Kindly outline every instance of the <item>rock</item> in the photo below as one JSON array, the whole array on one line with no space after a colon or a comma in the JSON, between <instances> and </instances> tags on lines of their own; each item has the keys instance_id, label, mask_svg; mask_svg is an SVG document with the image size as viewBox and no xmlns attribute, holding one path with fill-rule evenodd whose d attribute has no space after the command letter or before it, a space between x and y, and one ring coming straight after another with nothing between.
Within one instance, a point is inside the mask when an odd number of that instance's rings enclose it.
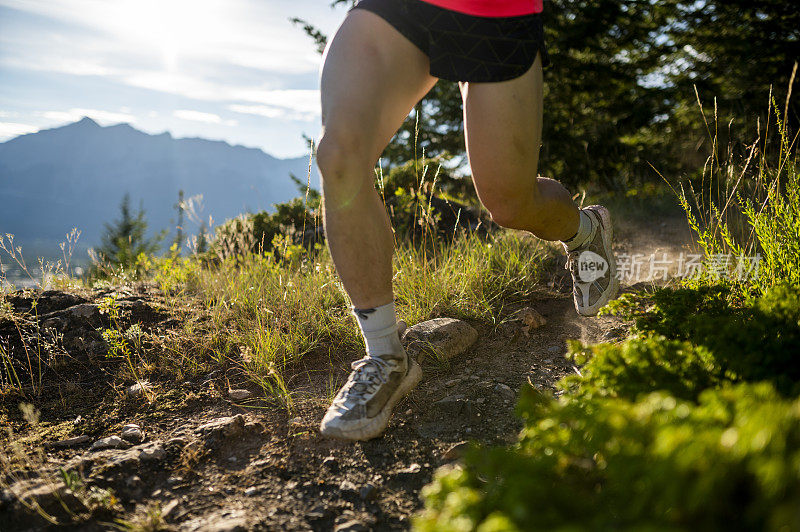
<instances>
[{"instance_id":1,"label":"rock","mask_svg":"<svg viewBox=\"0 0 800 532\"><path fill-rule=\"evenodd\" d=\"M407 467L400 470L395 473L395 478L402 481L411 481L419 478L422 471L422 466L417 463L413 463Z\"/></svg>"},{"instance_id":2,"label":"rock","mask_svg":"<svg viewBox=\"0 0 800 532\"><path fill-rule=\"evenodd\" d=\"M175 511L180 503L180 499L173 499L161 508L161 517L166 519L170 518L171 514L176 513Z\"/></svg>"},{"instance_id":3,"label":"rock","mask_svg":"<svg viewBox=\"0 0 800 532\"><path fill-rule=\"evenodd\" d=\"M515 399L516 393L508 386L502 383L498 383L493 388L496 393L504 399L509 401Z\"/></svg>"},{"instance_id":4,"label":"rock","mask_svg":"<svg viewBox=\"0 0 800 532\"><path fill-rule=\"evenodd\" d=\"M437 318L416 324L407 330L403 337L408 353L418 359L422 358L424 355L431 356L436 360L446 360L454 357L466 351L478 338L478 332L470 325L464 321L450 318Z\"/></svg>"},{"instance_id":5,"label":"rock","mask_svg":"<svg viewBox=\"0 0 800 532\"><path fill-rule=\"evenodd\" d=\"M557 346L552 346L548 347L548 352L553 353L557 353L561 351L562 349L561 347L556 345Z\"/></svg>"},{"instance_id":6,"label":"rock","mask_svg":"<svg viewBox=\"0 0 800 532\"><path fill-rule=\"evenodd\" d=\"M49 447L60 448L72 447L78 445L85 443L90 441L90 437L86 435L81 435L75 437L55 442L48 444Z\"/></svg>"},{"instance_id":7,"label":"rock","mask_svg":"<svg viewBox=\"0 0 800 532\"><path fill-rule=\"evenodd\" d=\"M455 460L462 458L469 447L469 442L463 441L452 446L442 455L442 459L450 461Z\"/></svg>"},{"instance_id":8,"label":"rock","mask_svg":"<svg viewBox=\"0 0 800 532\"><path fill-rule=\"evenodd\" d=\"M334 528L334 532L368 532L370 528L358 520L353 519L344 522L338 525Z\"/></svg>"},{"instance_id":9,"label":"rock","mask_svg":"<svg viewBox=\"0 0 800 532\"><path fill-rule=\"evenodd\" d=\"M139 459L145 461L159 461L163 460L166 456L166 452L162 443L160 442L153 442L153 443L141 449L139 453Z\"/></svg>"},{"instance_id":10,"label":"rock","mask_svg":"<svg viewBox=\"0 0 800 532\"><path fill-rule=\"evenodd\" d=\"M190 529L199 532L242 532L247 530L247 521L245 517L224 514L212 515L204 519L198 526Z\"/></svg>"},{"instance_id":11,"label":"rock","mask_svg":"<svg viewBox=\"0 0 800 532\"><path fill-rule=\"evenodd\" d=\"M166 447L172 447L183 448L188 442L188 438L181 436L177 436L179 437L174 437L169 439L166 443Z\"/></svg>"},{"instance_id":12,"label":"rock","mask_svg":"<svg viewBox=\"0 0 800 532\"><path fill-rule=\"evenodd\" d=\"M144 380L136 383L132 385L126 389L126 396L133 398L137 398L146 395L150 391L152 387L148 381Z\"/></svg>"},{"instance_id":13,"label":"rock","mask_svg":"<svg viewBox=\"0 0 800 532\"><path fill-rule=\"evenodd\" d=\"M236 401L240 401L245 400L253 396L252 392L248 390L244 389L228 389L228 395L232 400Z\"/></svg>"},{"instance_id":14,"label":"rock","mask_svg":"<svg viewBox=\"0 0 800 532\"><path fill-rule=\"evenodd\" d=\"M347 480L343 480L339 486L339 491L342 497L349 500L352 500L359 497L359 491L356 485L352 482Z\"/></svg>"},{"instance_id":15,"label":"rock","mask_svg":"<svg viewBox=\"0 0 800 532\"><path fill-rule=\"evenodd\" d=\"M526 336L529 336L530 330L539 328L545 325L547 321L541 314L534 309L529 307L525 307L512 314L511 319L522 322L521 329Z\"/></svg>"},{"instance_id":16,"label":"rock","mask_svg":"<svg viewBox=\"0 0 800 532\"><path fill-rule=\"evenodd\" d=\"M249 497L252 496L257 495L260 490L257 487L251 486L244 491L244 495Z\"/></svg>"},{"instance_id":17,"label":"rock","mask_svg":"<svg viewBox=\"0 0 800 532\"><path fill-rule=\"evenodd\" d=\"M100 314L98 305L89 303L84 303L75 305L65 309L64 313L70 317L91 320L99 318Z\"/></svg>"},{"instance_id":18,"label":"rock","mask_svg":"<svg viewBox=\"0 0 800 532\"><path fill-rule=\"evenodd\" d=\"M126 424L123 428L120 434L121 438L129 442L136 444L141 443L144 439L144 433L138 425L134 424Z\"/></svg>"},{"instance_id":19,"label":"rock","mask_svg":"<svg viewBox=\"0 0 800 532\"><path fill-rule=\"evenodd\" d=\"M53 516L64 517L66 512L77 513L86 510L85 504L61 481L52 482L37 479L35 480L23 480L9 486L8 490L12 504L18 507L16 511L25 512L32 506L38 506L44 511Z\"/></svg>"},{"instance_id":20,"label":"rock","mask_svg":"<svg viewBox=\"0 0 800 532\"><path fill-rule=\"evenodd\" d=\"M94 442L88 451L97 451L107 449L126 449L132 446L128 442L117 436L112 436L101 439Z\"/></svg>"},{"instance_id":21,"label":"rock","mask_svg":"<svg viewBox=\"0 0 800 532\"><path fill-rule=\"evenodd\" d=\"M243 432L245 424L245 417L241 414L229 417L224 417L213 420L197 428L196 432L210 439L222 439L231 438L239 435Z\"/></svg>"},{"instance_id":22,"label":"rock","mask_svg":"<svg viewBox=\"0 0 800 532\"><path fill-rule=\"evenodd\" d=\"M362 500L371 500L377 496L378 489L374 484L370 483L365 483L359 490L359 495Z\"/></svg>"},{"instance_id":23,"label":"rock","mask_svg":"<svg viewBox=\"0 0 800 532\"><path fill-rule=\"evenodd\" d=\"M329 456L322 461L322 465L332 471L335 472L339 470L339 464L335 457Z\"/></svg>"},{"instance_id":24,"label":"rock","mask_svg":"<svg viewBox=\"0 0 800 532\"><path fill-rule=\"evenodd\" d=\"M439 411L441 416L446 416L446 418L452 420L464 416L470 416L472 412L471 406L463 395L451 395L433 403L433 406Z\"/></svg>"}]
</instances>

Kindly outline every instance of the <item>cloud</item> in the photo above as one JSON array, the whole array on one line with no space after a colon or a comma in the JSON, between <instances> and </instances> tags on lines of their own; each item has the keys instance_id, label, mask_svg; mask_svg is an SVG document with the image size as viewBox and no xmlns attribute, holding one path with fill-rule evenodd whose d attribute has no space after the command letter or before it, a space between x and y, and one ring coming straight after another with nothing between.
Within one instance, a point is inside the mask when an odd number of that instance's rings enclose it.
<instances>
[{"instance_id":1,"label":"cloud","mask_svg":"<svg viewBox=\"0 0 800 532\"><path fill-rule=\"evenodd\" d=\"M289 120L314 121L320 116L320 96L318 90L261 90L246 89L233 91L231 98L247 102L251 104L230 104L227 109L238 113L258 115L270 118L280 118Z\"/></svg>"},{"instance_id":2,"label":"cloud","mask_svg":"<svg viewBox=\"0 0 800 532\"><path fill-rule=\"evenodd\" d=\"M38 131L41 128L27 124L8 122L0 122L0 140L9 139L21 135Z\"/></svg>"},{"instance_id":3,"label":"cloud","mask_svg":"<svg viewBox=\"0 0 800 532\"><path fill-rule=\"evenodd\" d=\"M238 123L234 120L223 120L218 114L204 112L193 110L177 110L173 112L173 116L180 119L185 120L213 124L221 124L230 126L234 126Z\"/></svg>"},{"instance_id":4,"label":"cloud","mask_svg":"<svg viewBox=\"0 0 800 532\"><path fill-rule=\"evenodd\" d=\"M126 112L117 112L93 109L79 108L73 108L66 111L48 111L35 113L39 116L55 122L74 122L86 116L90 117L103 125L121 123L135 123L137 119L135 116Z\"/></svg>"}]
</instances>

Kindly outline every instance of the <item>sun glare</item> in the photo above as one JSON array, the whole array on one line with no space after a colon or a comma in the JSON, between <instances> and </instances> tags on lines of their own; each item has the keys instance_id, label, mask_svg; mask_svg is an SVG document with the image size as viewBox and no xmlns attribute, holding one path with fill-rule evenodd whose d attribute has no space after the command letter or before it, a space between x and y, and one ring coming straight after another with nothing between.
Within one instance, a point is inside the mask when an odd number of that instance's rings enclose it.
<instances>
[{"instance_id":1,"label":"sun glare","mask_svg":"<svg viewBox=\"0 0 800 532\"><path fill-rule=\"evenodd\" d=\"M106 3L101 8L104 28L112 31L121 39L133 41L144 49L154 49L160 53L166 70L174 70L182 57L190 56L193 52L203 50L217 43L223 42L231 35L230 12L233 2L225 2L217 0L208 1L172 0L120 0Z\"/></svg>"}]
</instances>

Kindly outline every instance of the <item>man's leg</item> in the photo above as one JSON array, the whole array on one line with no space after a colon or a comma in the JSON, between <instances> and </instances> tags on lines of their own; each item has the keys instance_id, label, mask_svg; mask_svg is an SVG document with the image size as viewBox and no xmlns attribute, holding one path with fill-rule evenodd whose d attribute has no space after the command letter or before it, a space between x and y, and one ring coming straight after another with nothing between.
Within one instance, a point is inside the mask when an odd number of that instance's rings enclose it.
<instances>
[{"instance_id":1,"label":"man's leg","mask_svg":"<svg viewBox=\"0 0 800 532\"><path fill-rule=\"evenodd\" d=\"M317 157L322 177L325 233L335 266L347 292L356 308L372 308L392 302L391 267L393 240L390 225L385 209L374 187L374 166L383 150L416 103L433 87L437 80L429 74L429 59L385 21L373 13L357 9L351 12L334 37L325 53L321 79L323 133L318 146Z\"/></svg>"},{"instance_id":2,"label":"man's leg","mask_svg":"<svg viewBox=\"0 0 800 532\"><path fill-rule=\"evenodd\" d=\"M580 211L571 199L569 192L557 181L537 175L538 156L541 142L543 85L541 60L539 56L525 75L508 81L495 83L461 83L468 158L479 197L496 222L504 227L525 230L544 240L563 241L569 253L568 267L572 268L576 309L583 315L592 315L616 293L615 265L611 248L611 231L610 218L605 208L594 206ZM601 256L606 263L605 275L597 280L580 276L580 253L588 249Z\"/></svg>"},{"instance_id":3,"label":"man's leg","mask_svg":"<svg viewBox=\"0 0 800 532\"><path fill-rule=\"evenodd\" d=\"M419 382L421 371L417 363L408 358L399 340L391 286L393 242L388 216L374 187L374 165L381 153L412 108L438 81L429 74L429 59L388 23L372 12L355 8L348 16L331 41L325 53L321 79L323 132L316 152L322 178L325 233L334 264L353 305L367 348L367 355L353 364L353 371L321 422L321 433L347 439L368 439L383 433L395 403Z\"/></svg>"}]
</instances>

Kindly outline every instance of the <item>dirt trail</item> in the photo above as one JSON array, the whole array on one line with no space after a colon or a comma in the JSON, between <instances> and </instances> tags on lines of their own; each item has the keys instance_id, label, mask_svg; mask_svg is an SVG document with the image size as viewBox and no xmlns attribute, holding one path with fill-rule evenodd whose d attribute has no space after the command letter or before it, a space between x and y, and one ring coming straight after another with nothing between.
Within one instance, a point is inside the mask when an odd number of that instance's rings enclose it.
<instances>
[{"instance_id":1,"label":"dirt trail","mask_svg":"<svg viewBox=\"0 0 800 532\"><path fill-rule=\"evenodd\" d=\"M569 293L569 280L559 270L550 285L530 299L510 304L504 316L528 305L546 317L547 323L527 336L517 323L500 323L496 328L473 322L480 336L470 350L445 364L424 364L425 380L399 406L384 437L368 442L346 443L322 438L316 430L333 387L327 361L319 369L301 374L307 394L291 413L274 407L261 407L256 399L239 405L219 395L225 375L214 374L173 386L161 384L154 390L160 395L155 404L117 396L114 405L85 406L77 410L43 409L43 419L52 427L71 423L78 414L103 421L86 430L95 439L117 433L122 425L136 422L146 433L146 442L132 448L89 452L89 442L70 449L47 449L50 470L58 466L80 471L90 485L114 490L126 520L141 520L149 506L159 505L164 523L176 530L232 531L237 530L408 530L411 515L421 507L419 493L438 467L458 457L461 442L473 440L494 445L513 441L521 425L513 414L518 389L526 382L548 389L560 378L576 371L566 356L566 340L575 339L591 342L616 339L626 332L614 318L581 318L575 313ZM690 240L684 221L677 218L634 230L629 225L618 223L618 253L680 253ZM37 519L24 516L7 495L0 497L0 530L36 530L45 528ZM91 521L70 527L76 530L106 530L108 520L100 510ZM341 383L347 376L344 360L335 377Z\"/></svg>"}]
</instances>

